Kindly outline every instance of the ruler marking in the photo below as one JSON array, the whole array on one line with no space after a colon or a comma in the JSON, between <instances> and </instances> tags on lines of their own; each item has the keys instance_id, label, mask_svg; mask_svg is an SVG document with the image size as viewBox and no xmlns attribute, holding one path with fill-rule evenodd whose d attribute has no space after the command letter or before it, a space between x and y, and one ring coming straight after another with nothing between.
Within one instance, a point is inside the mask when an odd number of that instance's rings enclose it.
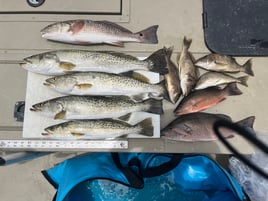
<instances>
[{"instance_id":1,"label":"ruler marking","mask_svg":"<svg viewBox=\"0 0 268 201\"><path fill-rule=\"evenodd\" d=\"M58 149L62 148L73 149L80 149L78 148L85 149L89 148L92 149L127 149L128 147L128 141L126 140L110 141L97 140L83 141L69 141L39 140L0 140L0 148L37 148L46 149L53 148Z\"/></svg>"}]
</instances>

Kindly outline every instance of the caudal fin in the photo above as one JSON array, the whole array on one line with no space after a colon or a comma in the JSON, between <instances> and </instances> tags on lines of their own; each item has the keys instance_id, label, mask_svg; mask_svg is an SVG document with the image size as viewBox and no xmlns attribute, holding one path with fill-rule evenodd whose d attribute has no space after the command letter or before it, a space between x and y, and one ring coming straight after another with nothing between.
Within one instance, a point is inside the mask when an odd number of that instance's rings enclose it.
<instances>
[{"instance_id":1,"label":"caudal fin","mask_svg":"<svg viewBox=\"0 0 268 201\"><path fill-rule=\"evenodd\" d=\"M192 39L187 39L184 35L183 43L183 47L187 49L189 49L190 46L192 42Z\"/></svg>"},{"instance_id":2,"label":"caudal fin","mask_svg":"<svg viewBox=\"0 0 268 201\"><path fill-rule=\"evenodd\" d=\"M157 33L158 25L153 25L155 26L152 26L141 31L136 33L135 34L139 40L139 42L143 43L152 44L157 44L158 42Z\"/></svg>"},{"instance_id":3,"label":"caudal fin","mask_svg":"<svg viewBox=\"0 0 268 201\"><path fill-rule=\"evenodd\" d=\"M246 127L253 128L253 125L255 120L255 116L252 116L248 117L237 122L235 123L243 127Z\"/></svg>"},{"instance_id":4,"label":"caudal fin","mask_svg":"<svg viewBox=\"0 0 268 201\"><path fill-rule=\"evenodd\" d=\"M163 111L162 100L150 99L149 99L145 101L144 104L148 104L150 106L146 112L157 114L163 114Z\"/></svg>"},{"instance_id":5,"label":"caudal fin","mask_svg":"<svg viewBox=\"0 0 268 201\"><path fill-rule=\"evenodd\" d=\"M145 60L149 62L148 70L152 71L163 75L168 73L168 69L166 67L167 63L166 62L166 58L165 58L167 53L166 48L163 48L158 50L149 56L149 57Z\"/></svg>"},{"instance_id":6,"label":"caudal fin","mask_svg":"<svg viewBox=\"0 0 268 201\"><path fill-rule=\"evenodd\" d=\"M229 96L236 95L241 95L242 93L239 88L238 88L236 83L233 83L229 84L225 87L225 91L226 89Z\"/></svg>"},{"instance_id":7,"label":"caudal fin","mask_svg":"<svg viewBox=\"0 0 268 201\"><path fill-rule=\"evenodd\" d=\"M254 76L254 73L252 69L252 60L250 59L243 65L244 69L244 72L249 75L252 76Z\"/></svg>"},{"instance_id":8,"label":"caudal fin","mask_svg":"<svg viewBox=\"0 0 268 201\"><path fill-rule=\"evenodd\" d=\"M249 77L248 76L245 76L238 78L240 80L240 84L241 84L247 87L248 86L247 82Z\"/></svg>"},{"instance_id":9,"label":"caudal fin","mask_svg":"<svg viewBox=\"0 0 268 201\"><path fill-rule=\"evenodd\" d=\"M146 119L142 121L139 123L138 124L141 128L141 130L139 134L141 134L147 136L153 136L153 134L154 130L152 122L152 118L146 118Z\"/></svg>"}]
</instances>

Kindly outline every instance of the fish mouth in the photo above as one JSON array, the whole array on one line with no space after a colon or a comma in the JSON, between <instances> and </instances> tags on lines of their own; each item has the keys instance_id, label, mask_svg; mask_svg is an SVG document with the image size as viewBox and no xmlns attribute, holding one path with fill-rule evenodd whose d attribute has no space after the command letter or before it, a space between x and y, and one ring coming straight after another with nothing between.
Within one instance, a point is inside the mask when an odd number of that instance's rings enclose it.
<instances>
[{"instance_id":1,"label":"fish mouth","mask_svg":"<svg viewBox=\"0 0 268 201\"><path fill-rule=\"evenodd\" d=\"M37 112L37 111L41 111L41 108L35 105L33 105L30 109L30 111Z\"/></svg>"},{"instance_id":2,"label":"fish mouth","mask_svg":"<svg viewBox=\"0 0 268 201\"><path fill-rule=\"evenodd\" d=\"M48 78L47 80L44 80L46 81L42 84L45 86L51 87L55 87L55 85L51 82L50 81Z\"/></svg>"},{"instance_id":3,"label":"fish mouth","mask_svg":"<svg viewBox=\"0 0 268 201\"><path fill-rule=\"evenodd\" d=\"M45 132L41 133L41 135L46 136L48 136L52 134L52 129L51 131L50 127L44 129Z\"/></svg>"},{"instance_id":4,"label":"fish mouth","mask_svg":"<svg viewBox=\"0 0 268 201\"><path fill-rule=\"evenodd\" d=\"M30 64L34 63L28 58L24 58L20 63L20 65Z\"/></svg>"}]
</instances>

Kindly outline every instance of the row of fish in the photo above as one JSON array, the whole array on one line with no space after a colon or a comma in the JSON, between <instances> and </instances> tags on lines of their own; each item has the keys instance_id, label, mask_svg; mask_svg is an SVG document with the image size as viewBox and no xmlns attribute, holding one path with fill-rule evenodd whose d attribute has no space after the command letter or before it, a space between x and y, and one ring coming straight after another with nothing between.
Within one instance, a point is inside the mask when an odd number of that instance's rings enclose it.
<instances>
[{"instance_id":1,"label":"row of fish","mask_svg":"<svg viewBox=\"0 0 268 201\"><path fill-rule=\"evenodd\" d=\"M132 113L139 112L144 112L156 114L163 114L162 97L168 99L168 93L166 89L164 81L156 84L151 84L148 78L141 74L134 71L150 71L165 75L168 71L166 68L166 49L160 49L145 59L141 60L133 56L118 52L108 51L64 50L51 51L35 55L25 58L21 64L22 67L31 72L49 76L54 76L45 80L44 85L66 96L59 97L51 99L32 105L31 111L48 118L63 120L69 120L66 122L47 127L42 134L44 136L73 136L77 137L84 136L95 139L103 139L121 137L134 133L146 136L153 136L154 131L152 118L147 118L143 120L135 125L131 125L127 123ZM124 42L157 43L158 41L156 33L158 26L156 25L142 31L134 33L114 23L106 21L76 20L71 21L59 22L48 26L41 31L43 37L55 41L76 44L94 44L103 43L120 46L124 46Z\"/></svg>"}]
</instances>

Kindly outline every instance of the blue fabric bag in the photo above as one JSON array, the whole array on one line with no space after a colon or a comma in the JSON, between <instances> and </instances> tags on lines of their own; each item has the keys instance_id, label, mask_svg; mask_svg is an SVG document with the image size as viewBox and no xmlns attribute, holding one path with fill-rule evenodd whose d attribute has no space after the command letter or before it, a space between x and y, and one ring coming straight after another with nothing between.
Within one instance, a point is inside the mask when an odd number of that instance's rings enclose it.
<instances>
[{"instance_id":1,"label":"blue fabric bag","mask_svg":"<svg viewBox=\"0 0 268 201\"><path fill-rule=\"evenodd\" d=\"M244 193L240 186L228 172L208 157L201 155L138 153L92 153L90 154L82 155L65 161L48 170L43 171L44 175L57 190L54 200L57 201L121 201L137 201L141 200L152 201L182 200L189 201L244 201L249 200Z\"/></svg>"}]
</instances>

